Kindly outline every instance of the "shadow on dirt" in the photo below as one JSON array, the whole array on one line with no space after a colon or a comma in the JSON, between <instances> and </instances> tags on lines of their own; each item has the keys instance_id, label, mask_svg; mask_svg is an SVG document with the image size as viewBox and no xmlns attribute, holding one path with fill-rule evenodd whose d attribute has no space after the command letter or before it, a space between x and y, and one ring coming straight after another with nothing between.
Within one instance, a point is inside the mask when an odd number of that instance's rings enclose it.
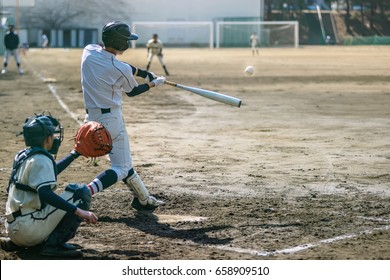
<instances>
[{"instance_id":1,"label":"shadow on dirt","mask_svg":"<svg viewBox=\"0 0 390 280\"><path fill-rule=\"evenodd\" d=\"M188 240L199 244L222 245L232 242L233 238L219 238L211 237L206 234L209 232L213 232L226 229L232 227L228 225L221 226L217 226L199 227L187 229L181 229L175 228L168 224L158 222L158 217L152 214L138 214L131 218L127 217L123 218L99 217L99 221L104 222L121 223L125 224L129 227L137 229L145 233L158 236L173 239L180 239L185 241Z\"/></svg>"}]
</instances>

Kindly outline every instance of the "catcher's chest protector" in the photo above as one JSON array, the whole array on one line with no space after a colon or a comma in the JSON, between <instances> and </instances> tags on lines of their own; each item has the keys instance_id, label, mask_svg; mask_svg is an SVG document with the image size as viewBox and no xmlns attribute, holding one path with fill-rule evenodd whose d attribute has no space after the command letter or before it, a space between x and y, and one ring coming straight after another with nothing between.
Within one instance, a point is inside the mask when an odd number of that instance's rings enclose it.
<instances>
[{"instance_id":1,"label":"catcher's chest protector","mask_svg":"<svg viewBox=\"0 0 390 280\"><path fill-rule=\"evenodd\" d=\"M27 191L31 191L35 192L35 190L26 185L21 184L17 182L16 175L18 170L24 161L28 159L30 157L36 154L42 154L48 157L52 160L54 169L55 171L55 176L57 176L56 165L52 155L47 151L45 149L34 147L26 149L25 149L19 152L15 157L12 170L11 173L9 183L7 188L7 192L8 194L11 183L15 184L16 188Z\"/></svg>"}]
</instances>

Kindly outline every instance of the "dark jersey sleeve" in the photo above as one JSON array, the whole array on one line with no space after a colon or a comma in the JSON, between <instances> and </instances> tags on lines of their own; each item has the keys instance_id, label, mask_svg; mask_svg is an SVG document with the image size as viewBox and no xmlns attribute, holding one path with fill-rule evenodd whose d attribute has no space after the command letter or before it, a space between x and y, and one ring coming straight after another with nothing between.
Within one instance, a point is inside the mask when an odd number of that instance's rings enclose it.
<instances>
[{"instance_id":1,"label":"dark jersey sleeve","mask_svg":"<svg viewBox=\"0 0 390 280\"><path fill-rule=\"evenodd\" d=\"M41 186L38 190L38 194L41 201L42 202L49 204L57 208L65 211L69 213L73 213L76 211L77 207L74 205L68 202L61 197L57 195L57 194L53 192L50 186Z\"/></svg>"}]
</instances>

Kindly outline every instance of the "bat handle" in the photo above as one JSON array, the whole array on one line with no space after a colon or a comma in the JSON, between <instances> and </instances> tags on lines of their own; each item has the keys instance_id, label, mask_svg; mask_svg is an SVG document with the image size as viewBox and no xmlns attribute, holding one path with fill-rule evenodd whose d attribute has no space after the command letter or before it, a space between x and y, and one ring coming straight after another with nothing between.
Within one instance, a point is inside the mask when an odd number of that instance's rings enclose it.
<instances>
[{"instance_id":1,"label":"bat handle","mask_svg":"<svg viewBox=\"0 0 390 280\"><path fill-rule=\"evenodd\" d=\"M166 79L165 84L176 87L177 85L178 84L170 81L168 81Z\"/></svg>"}]
</instances>

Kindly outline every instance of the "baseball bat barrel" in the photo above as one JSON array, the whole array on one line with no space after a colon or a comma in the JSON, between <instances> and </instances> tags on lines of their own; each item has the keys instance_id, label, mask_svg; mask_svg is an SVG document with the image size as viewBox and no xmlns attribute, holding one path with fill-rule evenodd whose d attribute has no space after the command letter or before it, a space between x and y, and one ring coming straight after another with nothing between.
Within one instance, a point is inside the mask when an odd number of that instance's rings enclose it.
<instances>
[{"instance_id":1,"label":"baseball bat barrel","mask_svg":"<svg viewBox=\"0 0 390 280\"><path fill-rule=\"evenodd\" d=\"M199 95L219 102L237 107L240 107L242 102L241 100L235 97L208 90L192 87L183 85L169 81L165 81L165 84L179 88Z\"/></svg>"}]
</instances>

